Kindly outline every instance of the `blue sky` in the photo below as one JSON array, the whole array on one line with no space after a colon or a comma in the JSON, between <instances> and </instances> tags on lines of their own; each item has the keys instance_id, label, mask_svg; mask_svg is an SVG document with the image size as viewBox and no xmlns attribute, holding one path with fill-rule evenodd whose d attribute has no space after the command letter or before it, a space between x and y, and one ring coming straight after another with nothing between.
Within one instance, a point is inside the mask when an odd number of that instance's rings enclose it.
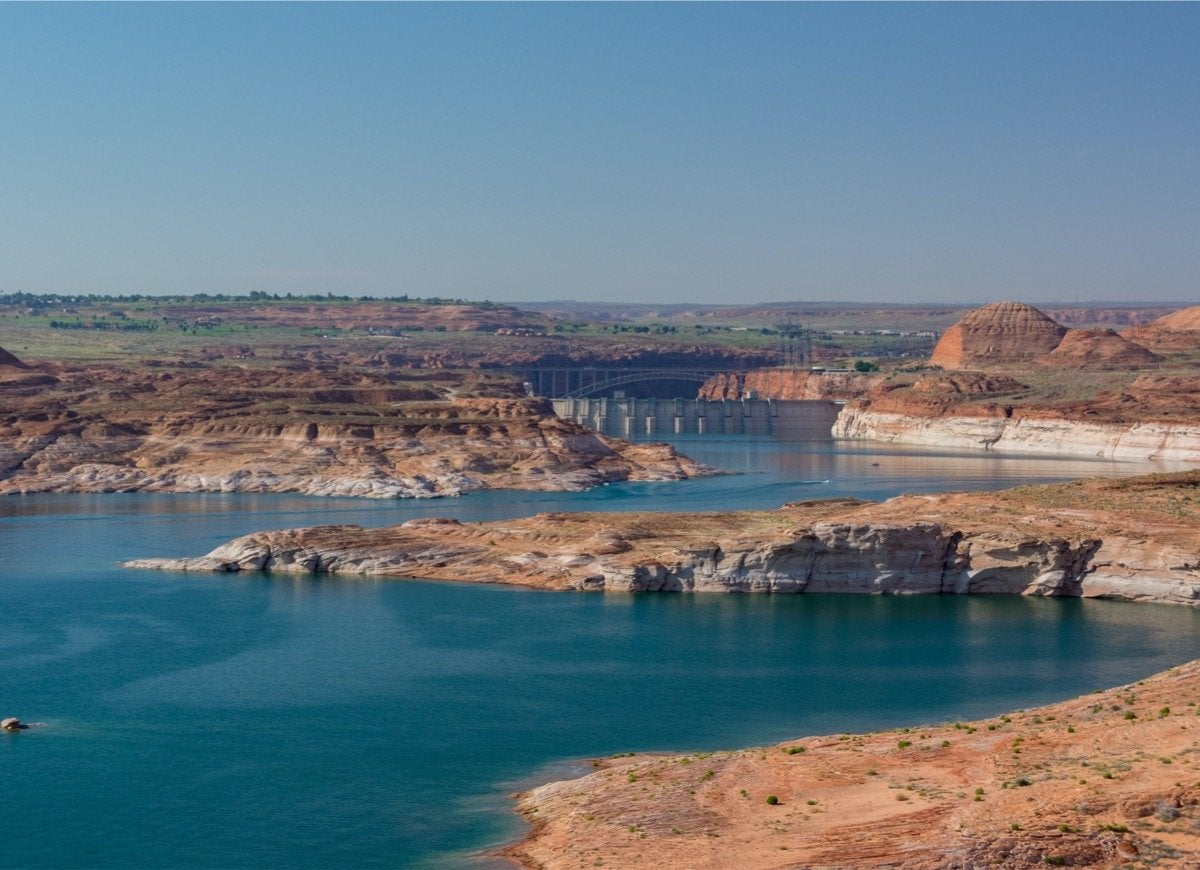
<instances>
[{"instance_id":1,"label":"blue sky","mask_svg":"<svg viewBox=\"0 0 1200 870\"><path fill-rule=\"evenodd\" d=\"M528 301L554 299L675 302L819 300L974 303L1002 299L1200 302L1200 4L223 4L0 4L0 292L325 292Z\"/></svg>"}]
</instances>

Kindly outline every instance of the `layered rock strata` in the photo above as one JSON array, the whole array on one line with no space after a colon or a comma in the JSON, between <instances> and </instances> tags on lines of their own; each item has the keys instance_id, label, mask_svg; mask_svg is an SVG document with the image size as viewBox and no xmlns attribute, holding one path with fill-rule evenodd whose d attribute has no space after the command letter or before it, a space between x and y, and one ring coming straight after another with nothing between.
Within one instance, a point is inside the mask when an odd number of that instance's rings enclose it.
<instances>
[{"instance_id":1,"label":"layered rock strata","mask_svg":"<svg viewBox=\"0 0 1200 870\"><path fill-rule=\"evenodd\" d=\"M942 448L985 449L1016 453L1065 454L1121 460L1154 460L1168 462L1200 462L1200 424L1145 423L1123 424L1090 423L1060 419L1029 417L1023 415L987 417L973 416L921 417L847 406L840 414L833 428L833 437Z\"/></svg>"},{"instance_id":2,"label":"layered rock strata","mask_svg":"<svg viewBox=\"0 0 1200 870\"><path fill-rule=\"evenodd\" d=\"M526 868L589 866L675 868L903 868L907 870L1000 867L1194 867L1199 849L1200 789L1195 780L1196 699L1200 696L1200 662L1192 662L1143 681L1060 703L978 721L928 725L867 734L808 737L770 747L690 754L632 754L593 761L596 771L580 779L545 784L520 796L518 809L532 827L529 836L500 854Z\"/></svg>"},{"instance_id":3,"label":"layered rock strata","mask_svg":"<svg viewBox=\"0 0 1200 870\"><path fill-rule=\"evenodd\" d=\"M944 448L987 449L1010 452L1079 455L1121 460L1151 460L1192 463L1200 460L1200 378L1165 374L1144 374L1089 399L1047 405L1027 402L1024 385L1009 376L974 373L956 373L923 377L907 388L889 386L869 397L845 404L833 426L832 437Z\"/></svg>"},{"instance_id":4,"label":"layered rock strata","mask_svg":"<svg viewBox=\"0 0 1200 870\"><path fill-rule=\"evenodd\" d=\"M197 558L134 560L127 567L193 571L258 571L399 576L513 584L552 589L633 592L668 591L680 592L1017 594L1098 597L1200 604L1200 473L1122 481L1092 481L1054 487L1030 487L1003 493L900 497L878 505L847 500L797 503L775 511L691 514L543 514L520 520L475 524L423 519L384 529L331 526L250 534Z\"/></svg>"},{"instance_id":5,"label":"layered rock strata","mask_svg":"<svg viewBox=\"0 0 1200 870\"><path fill-rule=\"evenodd\" d=\"M973 311L943 333L936 346L930 360L931 364L948 369L974 368L1031 361L1050 353L1060 344L1067 330L1037 309L1024 303L1008 301L989 304Z\"/></svg>"},{"instance_id":6,"label":"layered rock strata","mask_svg":"<svg viewBox=\"0 0 1200 870\"><path fill-rule=\"evenodd\" d=\"M869 392L879 384L884 376L879 374L852 372L814 372L801 369L778 368L774 369L758 369L742 373L731 373L714 376L701 387L698 397L706 399L740 399L752 396L782 400L841 400L859 397Z\"/></svg>"},{"instance_id":7,"label":"layered rock strata","mask_svg":"<svg viewBox=\"0 0 1200 870\"><path fill-rule=\"evenodd\" d=\"M453 495L484 488L578 490L606 482L631 479L668 480L712 472L661 444L633 444L603 436L555 416L549 401L502 396L454 396L466 383L446 376L456 387L346 369L292 371L199 366L137 372L110 369L0 370L4 406L0 411L0 493L59 492L294 492L318 495L393 498ZM501 392L509 387L500 385L478 389Z\"/></svg>"},{"instance_id":8,"label":"layered rock strata","mask_svg":"<svg viewBox=\"0 0 1200 870\"><path fill-rule=\"evenodd\" d=\"M1155 351L1194 353L1200 351L1200 306L1191 306L1161 317L1148 324L1131 328L1125 333L1129 339Z\"/></svg>"}]
</instances>

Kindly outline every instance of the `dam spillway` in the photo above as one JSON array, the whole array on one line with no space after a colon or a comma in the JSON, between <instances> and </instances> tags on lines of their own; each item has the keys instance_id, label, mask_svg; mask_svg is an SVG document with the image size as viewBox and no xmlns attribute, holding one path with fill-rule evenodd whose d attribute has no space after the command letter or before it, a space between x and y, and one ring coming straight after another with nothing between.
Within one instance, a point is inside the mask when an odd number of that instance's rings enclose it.
<instances>
[{"instance_id":1,"label":"dam spillway","mask_svg":"<svg viewBox=\"0 0 1200 870\"><path fill-rule=\"evenodd\" d=\"M552 400L556 414L604 434L625 438L698 434L759 436L791 440L832 440L831 430L841 408L841 403L825 400L726 399L596 398L563 398Z\"/></svg>"}]
</instances>

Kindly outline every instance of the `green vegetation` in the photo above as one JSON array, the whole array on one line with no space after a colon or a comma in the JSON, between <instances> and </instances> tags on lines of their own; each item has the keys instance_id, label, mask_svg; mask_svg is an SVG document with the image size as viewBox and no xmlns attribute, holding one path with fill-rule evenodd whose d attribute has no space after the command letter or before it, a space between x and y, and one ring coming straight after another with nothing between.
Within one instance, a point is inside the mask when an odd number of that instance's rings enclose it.
<instances>
[{"instance_id":1,"label":"green vegetation","mask_svg":"<svg viewBox=\"0 0 1200 870\"><path fill-rule=\"evenodd\" d=\"M38 294L23 292L0 294L0 305L28 306L32 308L143 302L155 304L254 303L271 302L294 303L380 302L397 304L414 303L429 305L467 305L494 309L498 304L489 301L475 302L467 300L438 297L410 297L406 294L390 297L336 295L331 292L323 294L283 294L252 291L247 294L200 293L187 295L118 294L114 295L90 294Z\"/></svg>"}]
</instances>

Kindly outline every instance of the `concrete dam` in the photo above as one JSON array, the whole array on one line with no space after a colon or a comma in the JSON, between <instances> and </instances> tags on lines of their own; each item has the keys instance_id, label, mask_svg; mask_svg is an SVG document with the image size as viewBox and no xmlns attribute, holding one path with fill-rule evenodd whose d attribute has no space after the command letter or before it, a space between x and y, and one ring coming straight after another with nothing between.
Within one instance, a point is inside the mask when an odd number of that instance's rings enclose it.
<instances>
[{"instance_id":1,"label":"concrete dam","mask_svg":"<svg viewBox=\"0 0 1200 870\"><path fill-rule=\"evenodd\" d=\"M603 434L626 438L691 434L740 435L771 437L787 440L831 440L831 429L842 407L841 403L825 400L793 400L751 399L731 400L631 398L562 398L552 400L558 417L572 420Z\"/></svg>"}]
</instances>

